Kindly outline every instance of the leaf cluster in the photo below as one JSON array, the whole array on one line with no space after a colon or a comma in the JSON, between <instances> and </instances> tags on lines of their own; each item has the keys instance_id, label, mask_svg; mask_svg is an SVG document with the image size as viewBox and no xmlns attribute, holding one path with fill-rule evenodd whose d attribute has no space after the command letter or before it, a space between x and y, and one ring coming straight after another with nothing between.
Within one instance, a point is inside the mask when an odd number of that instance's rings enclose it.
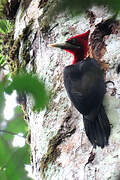
<instances>
[{"instance_id":1,"label":"leaf cluster","mask_svg":"<svg viewBox=\"0 0 120 180\"><path fill-rule=\"evenodd\" d=\"M23 72L22 73L16 74L13 78L13 80L6 89L6 92L9 94L11 94L13 90L15 90L19 93L23 93L32 95L34 100L34 105L33 110L37 111L38 112L43 109L44 109L48 101L47 91L46 93L44 82L38 78L36 74L31 73L27 73Z\"/></svg>"},{"instance_id":2,"label":"leaf cluster","mask_svg":"<svg viewBox=\"0 0 120 180\"><path fill-rule=\"evenodd\" d=\"M0 34L5 34L11 32L12 27L12 23L6 19L1 19L0 22Z\"/></svg>"},{"instance_id":3,"label":"leaf cluster","mask_svg":"<svg viewBox=\"0 0 120 180\"><path fill-rule=\"evenodd\" d=\"M6 64L8 56L7 54L5 55L3 55L3 51L2 53L3 49L3 40L6 35L7 34L11 32L12 26L13 26L11 22L5 19L1 19L3 20L0 20L0 67L4 67L5 63Z\"/></svg>"},{"instance_id":4,"label":"leaf cluster","mask_svg":"<svg viewBox=\"0 0 120 180\"><path fill-rule=\"evenodd\" d=\"M7 0L0 0L0 17L4 17L3 16L3 12L4 8L7 3ZM0 19L1 19L2 18L0 18Z\"/></svg>"},{"instance_id":5,"label":"leaf cluster","mask_svg":"<svg viewBox=\"0 0 120 180\"><path fill-rule=\"evenodd\" d=\"M72 16L80 14L95 5L102 6L100 5L106 6L114 12L119 12L120 10L120 1L118 0L83 0L85 1L81 0L57 0L58 4L57 2L57 6L54 12L53 10L51 13L52 17L53 16L56 14L60 14L58 13L63 12L67 9L69 9L69 11L74 15Z\"/></svg>"},{"instance_id":6,"label":"leaf cluster","mask_svg":"<svg viewBox=\"0 0 120 180\"><path fill-rule=\"evenodd\" d=\"M24 135L25 137L28 130L26 122L24 120L24 114L20 106L17 106L15 110L15 114L13 118L9 121L7 121L4 119L0 119L0 128L1 126L0 133L0 179L5 180L10 180L10 179L14 180L18 180L23 179L29 180L31 179L27 177L27 173L24 168L25 164L29 164L30 162L30 150L27 144L24 147L20 148L13 148L12 143L14 136L15 135L19 133L23 133L23 137ZM0 105L0 110L3 114L4 100L4 91L3 86L0 90L2 97L1 103L2 107L2 109ZM4 128L2 125L3 121L6 125Z\"/></svg>"},{"instance_id":7,"label":"leaf cluster","mask_svg":"<svg viewBox=\"0 0 120 180\"><path fill-rule=\"evenodd\" d=\"M24 114L20 106L16 107L14 117L9 121L7 121L4 119L3 112L5 104L4 89L4 85L1 81L0 83L0 115L1 113L0 120L0 163L0 179L3 180L10 180L10 179L14 180L18 180L23 179L29 180L31 179L27 177L27 173L24 168L25 163L26 164L29 164L30 162L29 157L30 159L30 154L29 150L28 145L22 148L13 148L12 145L12 141L14 137L13 135L20 133L23 133L25 136L27 132L27 125L25 121L24 120ZM3 122L7 125L6 126L2 126Z\"/></svg>"},{"instance_id":8,"label":"leaf cluster","mask_svg":"<svg viewBox=\"0 0 120 180\"><path fill-rule=\"evenodd\" d=\"M60 6L61 4L61 10L65 10L63 9L68 8L75 10L76 8L76 10L80 10L80 9L84 10L94 5L106 5L110 8L116 11L117 9L117 11L120 10L120 1L118 0L83 0L85 1L79 0L70 0L72 1L66 0L60 0L59 3Z\"/></svg>"},{"instance_id":9,"label":"leaf cluster","mask_svg":"<svg viewBox=\"0 0 120 180\"><path fill-rule=\"evenodd\" d=\"M0 179L3 180L11 180L9 179L15 180L19 180L23 179L27 180L31 180L31 178L27 177L27 173L24 169L24 165L27 164L29 164L30 161L29 156L30 158L30 154L29 150L28 145L22 148L12 148L8 143L3 137L0 137L0 169Z\"/></svg>"},{"instance_id":10,"label":"leaf cluster","mask_svg":"<svg viewBox=\"0 0 120 180\"><path fill-rule=\"evenodd\" d=\"M6 79L4 82L0 82L0 97L1 101L0 102L0 115L1 113L0 120L0 128L1 126L0 133L0 179L5 180L11 180L9 179L16 180L20 180L22 179L29 180L31 179L27 177L27 173L24 168L24 165L30 163L30 154L29 149L27 144L26 143L25 147L19 148L13 148L12 146L12 142L15 134L22 133L25 138L27 135L28 130L26 122L24 120L24 113L20 106L17 106L15 110L15 114L13 118L9 121L5 120L3 114L3 112L5 104L5 93L10 94L15 90L16 90L18 94L24 93L25 94L29 94L33 97L34 101L34 105L33 109L38 112L45 107L48 101L48 98L43 81L38 78L36 74L30 73L26 73L23 71L14 76L12 81L10 81ZM7 125L3 126L2 125L3 121Z\"/></svg>"},{"instance_id":11,"label":"leaf cluster","mask_svg":"<svg viewBox=\"0 0 120 180\"><path fill-rule=\"evenodd\" d=\"M14 180L18 180L23 179L29 180L31 179L27 177L27 173L24 168L24 165L30 163L30 152L29 148L27 144L25 146L21 148L13 148L11 143L14 137L11 132L16 132L13 134L21 132L25 134L27 129L27 125L26 124L24 120L23 122L23 113L20 108L21 107L17 107L14 118L9 121L6 127L5 131L0 131L0 158L0 179L5 180L10 180L10 179ZM5 132L10 132L8 133L3 133Z\"/></svg>"}]
</instances>

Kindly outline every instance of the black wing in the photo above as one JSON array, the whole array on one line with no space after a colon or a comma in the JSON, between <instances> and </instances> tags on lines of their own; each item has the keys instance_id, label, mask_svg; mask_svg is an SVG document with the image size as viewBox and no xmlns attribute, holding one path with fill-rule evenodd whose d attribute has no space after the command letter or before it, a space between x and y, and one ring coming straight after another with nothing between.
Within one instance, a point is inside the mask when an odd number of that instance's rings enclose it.
<instances>
[{"instance_id":1,"label":"black wing","mask_svg":"<svg viewBox=\"0 0 120 180\"><path fill-rule=\"evenodd\" d=\"M64 72L64 84L67 91L69 97L76 108L79 112L85 115L90 113L92 111L96 111L96 110L99 106L102 103L105 92L106 92L104 82L103 73L101 70L99 65L96 60L92 59L89 58L73 65L65 67Z\"/></svg>"}]
</instances>

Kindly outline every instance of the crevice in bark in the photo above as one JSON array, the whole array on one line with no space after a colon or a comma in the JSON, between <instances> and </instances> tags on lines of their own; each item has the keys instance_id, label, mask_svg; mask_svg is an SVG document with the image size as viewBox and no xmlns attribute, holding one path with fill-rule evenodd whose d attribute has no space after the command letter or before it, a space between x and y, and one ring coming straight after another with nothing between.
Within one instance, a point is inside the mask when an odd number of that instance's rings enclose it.
<instances>
[{"instance_id":1,"label":"crevice in bark","mask_svg":"<svg viewBox=\"0 0 120 180\"><path fill-rule=\"evenodd\" d=\"M43 14L39 17L38 21L39 19L39 24L41 32L44 33L48 33L48 32L50 28L50 24L53 19L52 20L52 16L53 12L57 12L56 9L58 2L57 0L42 0L42 5L40 0L39 8L43 7L41 6L45 7L43 9ZM55 20L55 17L54 18Z\"/></svg>"},{"instance_id":2,"label":"crevice in bark","mask_svg":"<svg viewBox=\"0 0 120 180\"><path fill-rule=\"evenodd\" d=\"M71 136L71 135L75 133L76 129L76 127L72 125L71 126L71 122L70 120L72 115L71 111L68 111L68 113L65 118L57 133L49 142L47 153L42 157L40 169L41 173L43 178L45 178L45 173L47 170L48 166L50 163L54 163L56 161L57 157L59 157L61 153L59 148L57 147L64 141L65 141L66 138Z\"/></svg>"},{"instance_id":3,"label":"crevice in bark","mask_svg":"<svg viewBox=\"0 0 120 180\"><path fill-rule=\"evenodd\" d=\"M7 3L5 3L3 11L3 13L6 17L6 18L10 20L15 18L15 16L19 7L20 3L21 0L11 0L9 3L7 0Z\"/></svg>"},{"instance_id":4,"label":"crevice in bark","mask_svg":"<svg viewBox=\"0 0 120 180\"><path fill-rule=\"evenodd\" d=\"M98 60L99 62L101 58L102 58L106 51L105 38L103 38L107 35L118 33L117 32L119 26L119 22L116 20L115 19L114 15L112 18L105 20L101 20L103 21L98 24L97 24L95 29L91 35L90 39L91 51L92 57Z\"/></svg>"},{"instance_id":5,"label":"crevice in bark","mask_svg":"<svg viewBox=\"0 0 120 180\"><path fill-rule=\"evenodd\" d=\"M39 5L38 7L41 8L45 7L48 1L49 0L40 0Z\"/></svg>"}]
</instances>

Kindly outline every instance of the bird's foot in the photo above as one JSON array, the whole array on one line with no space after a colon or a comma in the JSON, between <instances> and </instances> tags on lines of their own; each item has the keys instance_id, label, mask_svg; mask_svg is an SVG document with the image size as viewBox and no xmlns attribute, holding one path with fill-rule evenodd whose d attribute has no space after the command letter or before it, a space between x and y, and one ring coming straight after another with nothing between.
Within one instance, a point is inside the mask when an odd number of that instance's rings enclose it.
<instances>
[{"instance_id":1,"label":"bird's foot","mask_svg":"<svg viewBox=\"0 0 120 180\"><path fill-rule=\"evenodd\" d=\"M105 84L106 85L110 83L113 84L114 87L115 83L114 82L109 80L110 81L106 81Z\"/></svg>"},{"instance_id":2,"label":"bird's foot","mask_svg":"<svg viewBox=\"0 0 120 180\"><path fill-rule=\"evenodd\" d=\"M108 84L110 83L114 86L109 88L108 86L109 89L112 89L111 96L115 96L116 94L117 89L115 87L115 83L114 82L109 80L110 81L106 81L105 84L107 89L107 83Z\"/></svg>"}]
</instances>

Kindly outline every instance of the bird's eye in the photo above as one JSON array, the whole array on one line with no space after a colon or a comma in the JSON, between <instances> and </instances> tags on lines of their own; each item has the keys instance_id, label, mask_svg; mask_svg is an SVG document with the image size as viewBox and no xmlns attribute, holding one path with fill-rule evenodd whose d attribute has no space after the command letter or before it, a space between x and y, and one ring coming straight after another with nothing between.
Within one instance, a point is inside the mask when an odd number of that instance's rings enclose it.
<instances>
[{"instance_id":1,"label":"bird's eye","mask_svg":"<svg viewBox=\"0 0 120 180\"><path fill-rule=\"evenodd\" d=\"M77 40L75 39L71 39L67 41L69 43L73 45L76 45L77 44Z\"/></svg>"}]
</instances>

